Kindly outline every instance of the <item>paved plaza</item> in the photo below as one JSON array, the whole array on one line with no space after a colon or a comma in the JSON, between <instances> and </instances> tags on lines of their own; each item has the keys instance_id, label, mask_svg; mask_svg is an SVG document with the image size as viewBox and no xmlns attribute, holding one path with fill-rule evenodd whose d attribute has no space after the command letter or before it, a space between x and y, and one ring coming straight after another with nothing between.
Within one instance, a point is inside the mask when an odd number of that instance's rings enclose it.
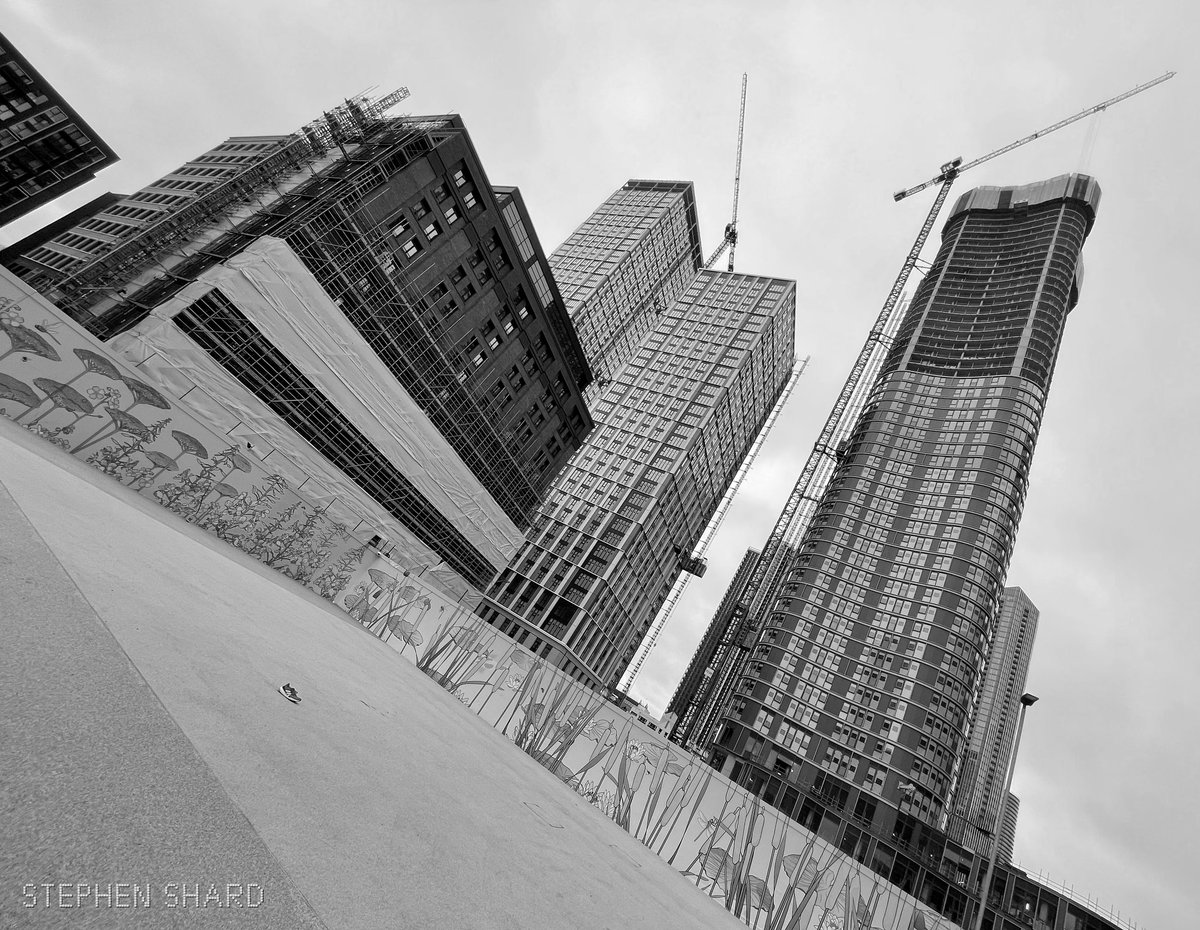
<instances>
[{"instance_id":1,"label":"paved plaza","mask_svg":"<svg viewBox=\"0 0 1200 930\"><path fill-rule=\"evenodd\" d=\"M405 660L319 597L0 417L0 702L0 836L0 925L27 927L253 926L287 928L683 928L744 926ZM303 702L294 706L275 691L285 680L297 687Z\"/></svg>"}]
</instances>

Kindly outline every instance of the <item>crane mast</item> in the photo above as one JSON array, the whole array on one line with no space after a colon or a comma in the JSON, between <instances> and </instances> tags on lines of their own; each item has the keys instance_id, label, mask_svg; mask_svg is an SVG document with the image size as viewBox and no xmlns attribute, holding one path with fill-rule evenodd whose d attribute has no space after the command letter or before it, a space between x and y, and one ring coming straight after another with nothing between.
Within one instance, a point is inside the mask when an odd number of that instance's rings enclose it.
<instances>
[{"instance_id":1,"label":"crane mast","mask_svg":"<svg viewBox=\"0 0 1200 930\"><path fill-rule=\"evenodd\" d=\"M747 83L747 74L743 73L742 79L738 134L735 169L733 207L731 221L726 225L721 243L704 264L704 269L711 269L727 248L729 252L727 272L734 272L734 257L737 241L737 219L740 188L740 178L743 144L745 108Z\"/></svg>"},{"instance_id":2,"label":"crane mast","mask_svg":"<svg viewBox=\"0 0 1200 930\"><path fill-rule=\"evenodd\" d=\"M744 481L760 450L792 392L796 383L806 368L811 355L794 366L788 381L779 396L762 428L759 432L698 542L692 559L693 563L701 559L722 523L728 509ZM661 633L692 576L691 572L682 570L641 648L640 653L619 689L628 692L639 674L644 661L653 649Z\"/></svg>"},{"instance_id":3,"label":"crane mast","mask_svg":"<svg viewBox=\"0 0 1200 930\"><path fill-rule=\"evenodd\" d=\"M934 178L893 195L897 202L937 184L941 186L878 316L809 457L754 568L742 598L739 624L725 636L713 661L714 672L709 680L701 718L690 722L689 735L694 746L706 747L732 690L772 606L773 595L835 471L838 446L851 434L869 390L873 385L905 309L898 301L925 245L954 181L965 171L1047 135L1170 79L1176 72L1169 72L964 164L961 156L943 164Z\"/></svg>"}]
</instances>

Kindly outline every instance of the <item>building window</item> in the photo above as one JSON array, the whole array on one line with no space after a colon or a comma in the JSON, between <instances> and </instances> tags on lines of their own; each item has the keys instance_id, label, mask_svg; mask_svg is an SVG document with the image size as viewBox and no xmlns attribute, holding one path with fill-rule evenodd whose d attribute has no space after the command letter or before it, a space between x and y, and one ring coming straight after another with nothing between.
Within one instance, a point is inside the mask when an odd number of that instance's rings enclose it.
<instances>
[{"instance_id":1,"label":"building window","mask_svg":"<svg viewBox=\"0 0 1200 930\"><path fill-rule=\"evenodd\" d=\"M410 229L410 224L406 216L402 213L393 219L393 225L390 232L392 236L398 238Z\"/></svg>"},{"instance_id":2,"label":"building window","mask_svg":"<svg viewBox=\"0 0 1200 930\"><path fill-rule=\"evenodd\" d=\"M435 198L438 202L445 200L448 195L448 190L445 184L439 184L434 188L433 193Z\"/></svg>"},{"instance_id":3,"label":"building window","mask_svg":"<svg viewBox=\"0 0 1200 930\"><path fill-rule=\"evenodd\" d=\"M472 191L467 191L463 193L463 202L468 209L471 209L475 207L477 202L475 195Z\"/></svg>"},{"instance_id":4,"label":"building window","mask_svg":"<svg viewBox=\"0 0 1200 930\"><path fill-rule=\"evenodd\" d=\"M414 237L401 244L401 248L406 256L411 259L415 257L423 248L420 242Z\"/></svg>"},{"instance_id":5,"label":"building window","mask_svg":"<svg viewBox=\"0 0 1200 930\"><path fill-rule=\"evenodd\" d=\"M441 234L441 228L437 222L433 221L426 225L423 230L428 241L431 241L436 238Z\"/></svg>"},{"instance_id":6,"label":"building window","mask_svg":"<svg viewBox=\"0 0 1200 930\"><path fill-rule=\"evenodd\" d=\"M422 198L413 206L413 213L418 220L424 217L430 212L430 208L426 200Z\"/></svg>"},{"instance_id":7,"label":"building window","mask_svg":"<svg viewBox=\"0 0 1200 930\"><path fill-rule=\"evenodd\" d=\"M444 215L448 224L452 224L457 221L459 217L455 206L452 204L444 210Z\"/></svg>"},{"instance_id":8,"label":"building window","mask_svg":"<svg viewBox=\"0 0 1200 930\"><path fill-rule=\"evenodd\" d=\"M454 171L452 176L455 184L457 187L461 187L468 182L469 179L464 168L461 168Z\"/></svg>"},{"instance_id":9,"label":"building window","mask_svg":"<svg viewBox=\"0 0 1200 930\"><path fill-rule=\"evenodd\" d=\"M482 333L489 347L494 350L500 345L501 340L496 330L496 325L489 320L484 327Z\"/></svg>"}]
</instances>

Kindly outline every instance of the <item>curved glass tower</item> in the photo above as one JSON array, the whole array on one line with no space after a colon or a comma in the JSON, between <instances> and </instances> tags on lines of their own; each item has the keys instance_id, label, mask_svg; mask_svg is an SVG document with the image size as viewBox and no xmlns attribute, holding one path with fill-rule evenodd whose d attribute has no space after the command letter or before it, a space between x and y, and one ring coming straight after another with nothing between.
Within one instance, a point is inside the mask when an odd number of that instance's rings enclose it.
<instances>
[{"instance_id":1,"label":"curved glass tower","mask_svg":"<svg viewBox=\"0 0 1200 930\"><path fill-rule=\"evenodd\" d=\"M838 465L741 675L713 747L713 762L726 773L885 875L915 887L927 859L941 860L947 806L953 792L1026 492L1027 476L1068 311L1077 300L1081 271L1079 256L1100 199L1098 184L1084 175L1066 175L1023 187L979 188L960 197L944 227L940 251L911 304L851 438L838 451Z\"/></svg>"}]
</instances>

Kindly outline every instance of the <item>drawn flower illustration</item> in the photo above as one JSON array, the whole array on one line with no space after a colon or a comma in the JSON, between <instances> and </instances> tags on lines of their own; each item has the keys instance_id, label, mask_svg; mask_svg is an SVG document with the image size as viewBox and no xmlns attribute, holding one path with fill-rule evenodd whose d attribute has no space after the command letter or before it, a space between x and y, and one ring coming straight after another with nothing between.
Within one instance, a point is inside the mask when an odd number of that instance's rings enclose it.
<instances>
[{"instance_id":1,"label":"drawn flower illustration","mask_svg":"<svg viewBox=\"0 0 1200 930\"><path fill-rule=\"evenodd\" d=\"M24 324L24 320L15 304L0 309L0 321L3 325L18 326Z\"/></svg>"},{"instance_id":2,"label":"drawn flower illustration","mask_svg":"<svg viewBox=\"0 0 1200 930\"><path fill-rule=\"evenodd\" d=\"M116 388L109 386L102 387L95 385L88 388L86 392L88 397L91 398L95 406L112 407L116 407L120 402L122 398L121 394Z\"/></svg>"},{"instance_id":3,"label":"drawn flower illustration","mask_svg":"<svg viewBox=\"0 0 1200 930\"><path fill-rule=\"evenodd\" d=\"M612 722L606 719L593 719L581 732L582 737L594 741L599 745L605 744L610 745L615 741L615 734Z\"/></svg>"}]
</instances>

